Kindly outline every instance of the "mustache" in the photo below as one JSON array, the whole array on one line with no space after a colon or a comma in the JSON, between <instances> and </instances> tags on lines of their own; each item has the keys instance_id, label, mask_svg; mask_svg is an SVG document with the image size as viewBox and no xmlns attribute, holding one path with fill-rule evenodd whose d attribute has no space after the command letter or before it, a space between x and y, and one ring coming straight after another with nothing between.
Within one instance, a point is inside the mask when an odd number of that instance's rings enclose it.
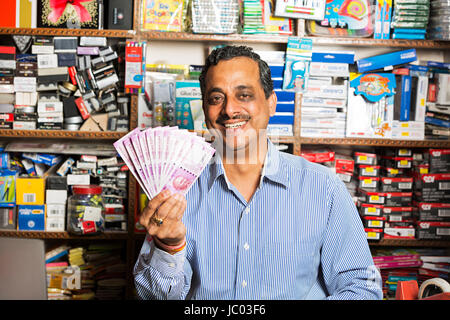
<instances>
[{"instance_id":1,"label":"mustache","mask_svg":"<svg viewBox=\"0 0 450 320\"><path fill-rule=\"evenodd\" d=\"M250 116L246 114L237 114L231 117L230 117L227 115L223 115L219 116L219 117L216 121L216 123L220 124L225 121L230 120L243 120L247 121L251 119L251 116Z\"/></svg>"}]
</instances>

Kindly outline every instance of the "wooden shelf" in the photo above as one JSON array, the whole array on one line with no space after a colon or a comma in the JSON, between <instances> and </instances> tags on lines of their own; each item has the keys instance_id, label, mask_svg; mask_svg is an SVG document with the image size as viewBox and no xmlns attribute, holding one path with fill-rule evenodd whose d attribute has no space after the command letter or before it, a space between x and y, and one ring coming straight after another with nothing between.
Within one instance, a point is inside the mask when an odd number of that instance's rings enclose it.
<instances>
[{"instance_id":1,"label":"wooden shelf","mask_svg":"<svg viewBox=\"0 0 450 320\"><path fill-rule=\"evenodd\" d=\"M212 42L265 43L287 43L289 36L285 35L255 34L195 34L184 32L172 32L150 31L142 30L137 32L141 38L150 40L173 41L195 41ZM314 45L339 45L350 46L373 47L373 46L380 47L419 48L442 49L446 49L450 48L450 42L445 41L423 40L385 40L369 38L343 38L325 37L307 36L304 38L312 39Z\"/></svg>"},{"instance_id":2,"label":"wooden shelf","mask_svg":"<svg viewBox=\"0 0 450 320\"><path fill-rule=\"evenodd\" d=\"M413 247L443 247L450 248L450 241L430 240L405 239L398 239L400 240L392 239L383 239L379 241L373 241L369 240L369 246L392 246Z\"/></svg>"},{"instance_id":3,"label":"wooden shelf","mask_svg":"<svg viewBox=\"0 0 450 320\"><path fill-rule=\"evenodd\" d=\"M135 36L136 32L133 30L109 30L87 29L77 29L55 28L6 28L2 27L4 28L0 28L0 34L23 35L29 35L52 36L81 36L100 37L104 37L131 38Z\"/></svg>"},{"instance_id":4,"label":"wooden shelf","mask_svg":"<svg viewBox=\"0 0 450 320\"><path fill-rule=\"evenodd\" d=\"M113 140L118 139L125 135L128 132L123 132L107 131L103 132L85 131L79 131L57 130L24 130L4 129L0 129L0 137L28 138L38 138L79 139L85 139L108 140Z\"/></svg>"},{"instance_id":5,"label":"wooden shelf","mask_svg":"<svg viewBox=\"0 0 450 320\"><path fill-rule=\"evenodd\" d=\"M367 146L394 147L405 147L428 148L433 147L446 148L450 147L450 140L403 140L381 139L374 139L352 138L311 138L301 137L300 141L302 145L309 144L334 145L348 145L363 146Z\"/></svg>"},{"instance_id":6,"label":"wooden shelf","mask_svg":"<svg viewBox=\"0 0 450 320\"><path fill-rule=\"evenodd\" d=\"M58 232L36 231L27 231L5 230L0 230L0 237L15 237L19 238L42 239L75 239L98 240L125 240L129 238L129 234L126 232L104 232L103 234L88 236L90 235L72 235L67 232Z\"/></svg>"}]
</instances>

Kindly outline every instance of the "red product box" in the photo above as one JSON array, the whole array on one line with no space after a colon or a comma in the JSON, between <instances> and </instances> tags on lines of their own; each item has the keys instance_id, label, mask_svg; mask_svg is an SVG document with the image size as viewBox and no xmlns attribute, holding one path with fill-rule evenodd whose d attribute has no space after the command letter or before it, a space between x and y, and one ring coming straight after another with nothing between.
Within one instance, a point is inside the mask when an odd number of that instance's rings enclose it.
<instances>
[{"instance_id":1,"label":"red product box","mask_svg":"<svg viewBox=\"0 0 450 320\"><path fill-rule=\"evenodd\" d=\"M358 165L358 174L361 176L373 177L377 177L380 175L380 171L381 167L378 165Z\"/></svg>"},{"instance_id":2,"label":"red product box","mask_svg":"<svg viewBox=\"0 0 450 320\"><path fill-rule=\"evenodd\" d=\"M382 175L386 177L396 177L400 176L404 174L404 169L393 168L389 167L382 167L381 172Z\"/></svg>"},{"instance_id":3,"label":"red product box","mask_svg":"<svg viewBox=\"0 0 450 320\"><path fill-rule=\"evenodd\" d=\"M82 97L80 97L76 99L75 102L78 108L83 120L89 118L90 114L84 101Z\"/></svg>"},{"instance_id":4,"label":"red product box","mask_svg":"<svg viewBox=\"0 0 450 320\"><path fill-rule=\"evenodd\" d=\"M448 173L450 170L449 171L450 163L450 149L430 149L428 150L429 160L429 172L432 173Z\"/></svg>"},{"instance_id":5,"label":"red product box","mask_svg":"<svg viewBox=\"0 0 450 320\"><path fill-rule=\"evenodd\" d=\"M386 219L385 217L367 216L363 216L365 217L362 217L363 223L365 228L383 228L385 223Z\"/></svg>"},{"instance_id":6,"label":"red product box","mask_svg":"<svg viewBox=\"0 0 450 320\"><path fill-rule=\"evenodd\" d=\"M445 240L450 240L450 222L426 221L417 221L417 238L420 239Z\"/></svg>"},{"instance_id":7,"label":"red product box","mask_svg":"<svg viewBox=\"0 0 450 320\"><path fill-rule=\"evenodd\" d=\"M383 229L381 228L365 228L366 238L369 240L381 240L383 237Z\"/></svg>"},{"instance_id":8,"label":"red product box","mask_svg":"<svg viewBox=\"0 0 450 320\"><path fill-rule=\"evenodd\" d=\"M382 211L384 215L387 215L388 219L388 221L393 222L404 222L409 220L412 218L413 208L414 207L383 207Z\"/></svg>"},{"instance_id":9,"label":"red product box","mask_svg":"<svg viewBox=\"0 0 450 320\"><path fill-rule=\"evenodd\" d=\"M377 154L371 153L359 152L355 152L354 155L355 162L356 164L375 165L378 163L378 159Z\"/></svg>"},{"instance_id":10,"label":"red product box","mask_svg":"<svg viewBox=\"0 0 450 320\"><path fill-rule=\"evenodd\" d=\"M363 216L376 216L378 217L383 216L383 210L384 206L383 205L379 205L366 203L361 203L359 207L360 211L360 214Z\"/></svg>"},{"instance_id":11,"label":"red product box","mask_svg":"<svg viewBox=\"0 0 450 320\"><path fill-rule=\"evenodd\" d=\"M358 184L359 188L364 188L377 189L379 185L380 181L380 177L373 177L359 176L357 177L358 181Z\"/></svg>"},{"instance_id":12,"label":"red product box","mask_svg":"<svg viewBox=\"0 0 450 320\"><path fill-rule=\"evenodd\" d=\"M381 184L381 190L384 191L395 191L399 192L406 191L411 191L413 187L413 178L411 177L399 177L395 178L387 177L383 177L382 176L380 186Z\"/></svg>"},{"instance_id":13,"label":"red product box","mask_svg":"<svg viewBox=\"0 0 450 320\"><path fill-rule=\"evenodd\" d=\"M335 152L327 149L309 149L303 148L301 155L303 157L309 161L317 163L332 162L333 162L335 158Z\"/></svg>"},{"instance_id":14,"label":"red product box","mask_svg":"<svg viewBox=\"0 0 450 320\"><path fill-rule=\"evenodd\" d=\"M418 217L420 221L450 221L450 203L432 203L414 202L414 204L418 209Z\"/></svg>"},{"instance_id":15,"label":"red product box","mask_svg":"<svg viewBox=\"0 0 450 320\"><path fill-rule=\"evenodd\" d=\"M413 161L413 157L400 157L386 156L382 156L382 162L385 167L389 167L401 169L408 169L412 168Z\"/></svg>"},{"instance_id":16,"label":"red product box","mask_svg":"<svg viewBox=\"0 0 450 320\"><path fill-rule=\"evenodd\" d=\"M421 174L414 171L415 185L416 189L421 191L425 193L428 192L445 191L446 193L450 193L450 173L437 173Z\"/></svg>"},{"instance_id":17,"label":"red product box","mask_svg":"<svg viewBox=\"0 0 450 320\"><path fill-rule=\"evenodd\" d=\"M351 157L347 157L340 155L336 154L335 157L335 165L336 173L353 173L355 166L355 162Z\"/></svg>"},{"instance_id":18,"label":"red product box","mask_svg":"<svg viewBox=\"0 0 450 320\"><path fill-rule=\"evenodd\" d=\"M437 88L436 84L432 83L429 83L428 87L427 100L429 102L436 102L437 97L436 96L437 90L436 92Z\"/></svg>"},{"instance_id":19,"label":"red product box","mask_svg":"<svg viewBox=\"0 0 450 320\"><path fill-rule=\"evenodd\" d=\"M407 207L411 205L412 199L412 192L385 192L386 199L385 200L385 205L389 207L390 206L394 207L396 206L403 207L403 206Z\"/></svg>"},{"instance_id":20,"label":"red product box","mask_svg":"<svg viewBox=\"0 0 450 320\"><path fill-rule=\"evenodd\" d=\"M0 113L0 122L13 122L14 120L14 114L12 113Z\"/></svg>"},{"instance_id":21,"label":"red product box","mask_svg":"<svg viewBox=\"0 0 450 320\"><path fill-rule=\"evenodd\" d=\"M370 191L362 189L358 189L358 191L363 198L364 196L364 200L363 202L370 204L377 204L381 205L385 204L386 198L386 192Z\"/></svg>"}]
</instances>

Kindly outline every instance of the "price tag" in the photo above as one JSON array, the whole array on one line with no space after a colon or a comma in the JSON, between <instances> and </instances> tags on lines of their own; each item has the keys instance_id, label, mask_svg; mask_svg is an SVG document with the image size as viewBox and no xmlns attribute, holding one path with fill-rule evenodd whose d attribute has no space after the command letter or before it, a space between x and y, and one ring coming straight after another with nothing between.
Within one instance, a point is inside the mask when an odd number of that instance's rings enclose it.
<instances>
[{"instance_id":1,"label":"price tag","mask_svg":"<svg viewBox=\"0 0 450 320\"><path fill-rule=\"evenodd\" d=\"M100 207L85 207L84 216L83 220L86 221L92 221L96 222L101 220L101 213L102 211Z\"/></svg>"}]
</instances>

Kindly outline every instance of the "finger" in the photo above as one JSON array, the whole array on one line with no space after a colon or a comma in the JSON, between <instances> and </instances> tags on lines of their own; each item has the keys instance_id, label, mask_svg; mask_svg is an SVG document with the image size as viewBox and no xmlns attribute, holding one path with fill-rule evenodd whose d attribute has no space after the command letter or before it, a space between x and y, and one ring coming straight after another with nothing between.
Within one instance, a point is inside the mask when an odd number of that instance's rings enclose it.
<instances>
[{"instance_id":1,"label":"finger","mask_svg":"<svg viewBox=\"0 0 450 320\"><path fill-rule=\"evenodd\" d=\"M166 190L161 192L149 201L147 205L142 212L140 217L140 221L139 221L142 225L147 226L151 217L153 216L161 204L163 202L167 200L170 195L170 190Z\"/></svg>"},{"instance_id":2,"label":"finger","mask_svg":"<svg viewBox=\"0 0 450 320\"><path fill-rule=\"evenodd\" d=\"M157 210L155 214L156 217L164 220L169 218L170 219L179 212L176 209L179 202L180 202L179 197L177 194L175 194L171 196L164 202L161 205ZM174 215L175 210L177 213L175 214Z\"/></svg>"}]
</instances>

